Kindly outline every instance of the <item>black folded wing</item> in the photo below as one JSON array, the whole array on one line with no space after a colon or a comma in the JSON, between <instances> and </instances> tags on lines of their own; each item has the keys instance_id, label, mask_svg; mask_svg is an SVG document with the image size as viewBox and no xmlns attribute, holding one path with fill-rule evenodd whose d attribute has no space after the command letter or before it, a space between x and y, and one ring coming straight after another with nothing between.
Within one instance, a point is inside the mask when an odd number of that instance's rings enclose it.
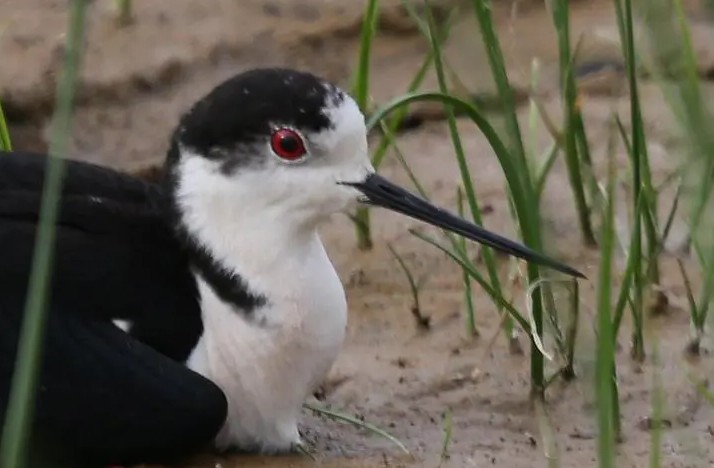
<instances>
[{"instance_id":1,"label":"black folded wing","mask_svg":"<svg viewBox=\"0 0 714 468\"><path fill-rule=\"evenodd\" d=\"M77 456L85 463L127 463L137 461L159 461L191 451L210 441L225 418L226 402L222 392L209 381L182 366L203 331L195 281L190 273L185 252L175 240L162 212L161 190L155 186L108 169L77 162L68 162L57 230L46 341L35 422L34 443L44 450L31 450L34 454L46 453L48 457ZM45 161L43 156L0 152L0 421L4 416L34 246ZM112 321L119 319L130 325L128 335L115 326Z\"/></svg>"}]
</instances>

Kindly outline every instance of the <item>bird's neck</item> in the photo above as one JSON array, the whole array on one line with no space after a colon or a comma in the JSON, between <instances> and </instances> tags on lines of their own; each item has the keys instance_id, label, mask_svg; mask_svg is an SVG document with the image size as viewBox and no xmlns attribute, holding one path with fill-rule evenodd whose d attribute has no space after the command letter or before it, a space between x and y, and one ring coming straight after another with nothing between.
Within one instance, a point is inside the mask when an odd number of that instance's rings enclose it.
<instances>
[{"instance_id":1,"label":"bird's neck","mask_svg":"<svg viewBox=\"0 0 714 468\"><path fill-rule=\"evenodd\" d=\"M207 281L212 282L208 268L238 277L249 294L266 297L278 295L290 288L301 277L295 277L310 256L318 255L323 249L316 227L296 226L286 222L280 213L268 211L256 214L243 213L234 206L234 202L221 197L211 200L202 198L184 201L181 228L185 232L194 263Z\"/></svg>"}]
</instances>

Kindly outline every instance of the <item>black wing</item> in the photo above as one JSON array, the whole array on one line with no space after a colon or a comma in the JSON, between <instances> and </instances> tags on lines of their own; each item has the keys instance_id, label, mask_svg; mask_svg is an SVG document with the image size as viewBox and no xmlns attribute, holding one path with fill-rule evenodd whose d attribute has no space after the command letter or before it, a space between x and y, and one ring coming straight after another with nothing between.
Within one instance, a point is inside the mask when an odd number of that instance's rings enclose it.
<instances>
[{"instance_id":1,"label":"black wing","mask_svg":"<svg viewBox=\"0 0 714 468\"><path fill-rule=\"evenodd\" d=\"M70 194L86 196L92 196L113 200L118 202L144 204L152 202L156 196L156 187L132 176L109 168L82 161L66 160L67 170L67 176L63 182L62 193L66 195ZM42 191L47 156L43 154L22 152L10 152L0 151L0 191L9 191L20 190L38 193Z\"/></svg>"},{"instance_id":2,"label":"black wing","mask_svg":"<svg viewBox=\"0 0 714 468\"><path fill-rule=\"evenodd\" d=\"M54 310L60 313L71 313L89 319L105 321L121 319L132 323L131 334L174 360L184 361L202 333L202 324L195 281L189 270L187 254L177 241L165 218L162 191L156 186L109 169L77 161L68 161L57 226L55 253L52 268L51 299ZM45 159L40 155L20 153L0 153L0 290L0 296L25 298L30 272L42 193Z\"/></svg>"},{"instance_id":3,"label":"black wing","mask_svg":"<svg viewBox=\"0 0 714 468\"><path fill-rule=\"evenodd\" d=\"M46 345L35 423L35 436L42 444L100 463L149 461L183 453L209 441L224 421L226 405L222 392L209 381L181 365L203 332L195 283L188 268L187 257L164 218L160 189L130 176L81 162L68 162L57 228ZM21 318L31 266L46 159L40 155L0 153L0 419L4 416ZM112 325L114 318L129 321L131 337Z\"/></svg>"},{"instance_id":4,"label":"black wing","mask_svg":"<svg viewBox=\"0 0 714 468\"><path fill-rule=\"evenodd\" d=\"M31 459L27 466L53 466L84 467L142 463L169 463L207 446L220 428L225 418L226 400L220 389L208 380L132 338L111 324L89 320L52 309L48 318L41 378L37 394L33 430L30 442ZM20 322L16 311L20 304L0 299L0 417L4 417Z\"/></svg>"}]
</instances>

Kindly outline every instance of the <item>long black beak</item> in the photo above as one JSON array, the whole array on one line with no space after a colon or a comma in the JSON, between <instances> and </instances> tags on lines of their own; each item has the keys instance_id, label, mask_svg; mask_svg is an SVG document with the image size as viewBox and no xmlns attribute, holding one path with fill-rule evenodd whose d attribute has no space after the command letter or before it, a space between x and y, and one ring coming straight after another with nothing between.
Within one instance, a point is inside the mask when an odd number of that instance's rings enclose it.
<instances>
[{"instance_id":1,"label":"long black beak","mask_svg":"<svg viewBox=\"0 0 714 468\"><path fill-rule=\"evenodd\" d=\"M342 184L351 186L359 190L366 196L365 203L386 208L413 218L447 230L483 244L510 255L538 264L552 268L556 270L575 277L586 278L583 274L568 266L515 242L486 230L480 227L435 206L387 180L376 173L371 173L363 182L342 182Z\"/></svg>"}]
</instances>

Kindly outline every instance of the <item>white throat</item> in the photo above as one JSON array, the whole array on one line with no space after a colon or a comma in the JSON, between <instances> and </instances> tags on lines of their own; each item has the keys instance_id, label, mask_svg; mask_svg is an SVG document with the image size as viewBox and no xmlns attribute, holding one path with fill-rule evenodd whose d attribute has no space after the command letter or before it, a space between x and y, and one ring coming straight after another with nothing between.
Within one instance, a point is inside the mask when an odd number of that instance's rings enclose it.
<instances>
[{"instance_id":1,"label":"white throat","mask_svg":"<svg viewBox=\"0 0 714 468\"><path fill-rule=\"evenodd\" d=\"M228 418L215 443L220 448L258 449L267 452L284 451L299 442L297 423L303 401L321 381L335 360L345 336L347 307L343 288L319 238L316 227L299 223L285 207L277 203L257 211L249 205L250 199L244 184L237 184L216 173L208 160L198 157L183 158L177 198L188 231L228 271L239 275L251 291L266 297L266 304L251 311L242 311L220 299L203 277L198 276L204 332L187 363L189 367L209 378L222 388L228 399Z\"/></svg>"}]
</instances>

